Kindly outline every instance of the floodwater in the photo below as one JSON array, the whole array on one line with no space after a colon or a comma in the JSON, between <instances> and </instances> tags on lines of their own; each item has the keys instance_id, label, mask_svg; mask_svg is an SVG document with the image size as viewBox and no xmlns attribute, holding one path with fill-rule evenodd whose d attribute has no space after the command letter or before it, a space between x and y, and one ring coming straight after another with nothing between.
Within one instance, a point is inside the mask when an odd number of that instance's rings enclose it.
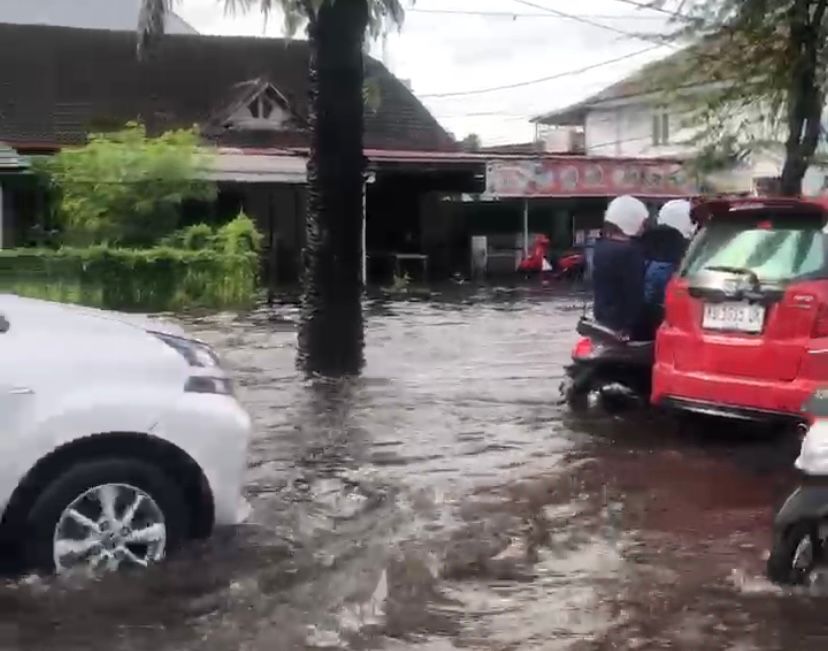
<instances>
[{"instance_id":1,"label":"floodwater","mask_svg":"<svg viewBox=\"0 0 828 651\"><path fill-rule=\"evenodd\" d=\"M722 431L691 432L650 414L615 420L597 415L576 419L556 404L558 385L580 311L579 298L548 288L488 290L416 301L373 301L367 309L367 364L363 378L343 383L305 383L294 370L296 306L282 305L254 313L185 320L194 332L215 344L238 376L240 396L254 415L257 432L251 448L247 490L254 508L251 521L231 535L220 536L143 575L110 577L90 585L34 578L10 581L0 587L0 649L189 651L194 650L382 649L390 651L675 649L748 651L754 649L825 650L828 646L828 591L783 592L763 580L773 510L793 485L794 442Z\"/></svg>"}]
</instances>

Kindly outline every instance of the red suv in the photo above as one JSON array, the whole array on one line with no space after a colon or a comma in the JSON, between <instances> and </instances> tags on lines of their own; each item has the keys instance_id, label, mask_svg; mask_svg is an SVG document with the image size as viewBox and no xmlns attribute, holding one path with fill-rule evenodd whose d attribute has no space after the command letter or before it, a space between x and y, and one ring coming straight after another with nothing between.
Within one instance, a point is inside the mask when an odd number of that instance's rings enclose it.
<instances>
[{"instance_id":1,"label":"red suv","mask_svg":"<svg viewBox=\"0 0 828 651\"><path fill-rule=\"evenodd\" d=\"M681 410L751 420L800 421L800 407L817 386L828 381L828 214L823 206L799 199L743 199L711 202L700 207L707 217L705 226L692 243L681 268L668 287L665 300L665 320L657 334L652 399L654 404Z\"/></svg>"}]
</instances>

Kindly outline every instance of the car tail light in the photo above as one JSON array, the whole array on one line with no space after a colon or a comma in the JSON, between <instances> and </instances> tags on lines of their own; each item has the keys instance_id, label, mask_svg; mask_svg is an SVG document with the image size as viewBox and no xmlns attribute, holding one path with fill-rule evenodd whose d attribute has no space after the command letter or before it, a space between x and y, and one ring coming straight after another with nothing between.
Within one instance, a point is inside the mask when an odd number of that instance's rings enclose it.
<instances>
[{"instance_id":1,"label":"car tail light","mask_svg":"<svg viewBox=\"0 0 828 651\"><path fill-rule=\"evenodd\" d=\"M678 300L678 287L675 281L671 280L668 284L665 291L664 306L664 316L663 321L669 328L675 325L672 320L673 315L675 310L675 306Z\"/></svg>"},{"instance_id":2,"label":"car tail light","mask_svg":"<svg viewBox=\"0 0 828 651\"><path fill-rule=\"evenodd\" d=\"M824 337L828 337L828 304L824 303L820 303L817 310L817 314L812 331L812 338Z\"/></svg>"},{"instance_id":3,"label":"car tail light","mask_svg":"<svg viewBox=\"0 0 828 651\"><path fill-rule=\"evenodd\" d=\"M575 359L590 357L593 352L593 346L592 341L588 338L581 338L576 344L572 352L572 357Z\"/></svg>"}]
</instances>

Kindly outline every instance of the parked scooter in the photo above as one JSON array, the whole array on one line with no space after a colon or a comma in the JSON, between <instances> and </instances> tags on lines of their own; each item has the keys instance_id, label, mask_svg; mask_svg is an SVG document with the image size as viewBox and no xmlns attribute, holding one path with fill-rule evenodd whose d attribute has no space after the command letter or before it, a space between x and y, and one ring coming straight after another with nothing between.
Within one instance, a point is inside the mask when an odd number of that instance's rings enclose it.
<instances>
[{"instance_id":1,"label":"parked scooter","mask_svg":"<svg viewBox=\"0 0 828 651\"><path fill-rule=\"evenodd\" d=\"M566 375L561 387L562 399L574 409L582 409L589 406L591 396L595 397L600 405L608 411L616 412L646 404L649 400L654 350L654 342L629 341L613 330L604 326L584 316L578 323L577 332L582 335L572 351L572 363L565 368Z\"/></svg>"},{"instance_id":2,"label":"parked scooter","mask_svg":"<svg viewBox=\"0 0 828 651\"><path fill-rule=\"evenodd\" d=\"M563 253L555 260L553 278L563 280L580 280L584 277L586 265L585 253L581 250L573 249Z\"/></svg>"},{"instance_id":3,"label":"parked scooter","mask_svg":"<svg viewBox=\"0 0 828 651\"><path fill-rule=\"evenodd\" d=\"M801 484L788 497L774 518L774 536L772 549L767 562L767 575L773 581L780 584L799 585L809 583L816 568L828 561L828 390L817 390L806 403L803 409L811 421L810 427L803 424L800 428L806 432L802 442L800 454L795 463L803 477Z\"/></svg>"}]
</instances>

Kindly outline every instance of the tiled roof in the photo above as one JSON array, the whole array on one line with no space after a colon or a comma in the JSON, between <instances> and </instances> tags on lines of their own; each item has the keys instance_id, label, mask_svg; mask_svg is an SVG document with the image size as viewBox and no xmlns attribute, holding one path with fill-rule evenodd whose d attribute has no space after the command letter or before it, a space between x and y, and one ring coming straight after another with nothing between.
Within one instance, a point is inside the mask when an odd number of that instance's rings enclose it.
<instances>
[{"instance_id":1,"label":"tiled roof","mask_svg":"<svg viewBox=\"0 0 828 651\"><path fill-rule=\"evenodd\" d=\"M307 67L309 50L306 41L241 37L223 37L196 35L166 35L146 61L140 63L135 56L136 39L134 33L56 27L0 24L0 139L20 148L83 143L89 131L112 130L130 120L141 119L152 133L195 124L206 125L212 116L225 109L242 83L265 79L283 95L300 123L306 118L308 89ZM413 94L380 63L369 59L365 72L378 84L380 100L378 110L365 112L365 148L388 149L453 150L454 142ZM307 143L307 133L295 130L288 132L232 132L211 135L221 144L233 146L281 146L300 147Z\"/></svg>"},{"instance_id":2,"label":"tiled roof","mask_svg":"<svg viewBox=\"0 0 828 651\"><path fill-rule=\"evenodd\" d=\"M667 91L676 88L677 79L681 81L681 87L692 86L707 82L703 65L699 65L706 57L713 56L721 45L721 41L707 40L698 44L690 46L660 60L647 64L631 75L605 88L597 93L571 105L542 114L532 118L532 122L554 125L582 125L584 113L588 109L609 102Z\"/></svg>"}]
</instances>

